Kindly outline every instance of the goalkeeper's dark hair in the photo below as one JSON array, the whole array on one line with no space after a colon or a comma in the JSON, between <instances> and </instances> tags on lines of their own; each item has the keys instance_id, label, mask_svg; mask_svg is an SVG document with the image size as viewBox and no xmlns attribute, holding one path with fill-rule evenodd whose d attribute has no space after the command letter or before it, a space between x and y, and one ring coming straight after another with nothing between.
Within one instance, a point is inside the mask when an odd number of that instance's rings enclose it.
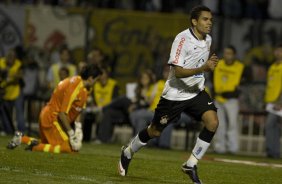
<instances>
[{"instance_id":1,"label":"goalkeeper's dark hair","mask_svg":"<svg viewBox=\"0 0 282 184\"><path fill-rule=\"evenodd\" d=\"M208 7L201 5L197 5L199 6L195 6L194 9L193 7L190 13L190 22L193 27L192 19L194 19L198 20L200 16L202 11L212 12L211 11Z\"/></svg>"},{"instance_id":2,"label":"goalkeeper's dark hair","mask_svg":"<svg viewBox=\"0 0 282 184\"><path fill-rule=\"evenodd\" d=\"M80 74L80 75L83 80L87 80L88 78L92 76L94 78L95 78L102 74L102 72L100 68L101 67L96 66L98 65L93 64L89 64L85 66L84 66L81 71Z\"/></svg>"}]
</instances>

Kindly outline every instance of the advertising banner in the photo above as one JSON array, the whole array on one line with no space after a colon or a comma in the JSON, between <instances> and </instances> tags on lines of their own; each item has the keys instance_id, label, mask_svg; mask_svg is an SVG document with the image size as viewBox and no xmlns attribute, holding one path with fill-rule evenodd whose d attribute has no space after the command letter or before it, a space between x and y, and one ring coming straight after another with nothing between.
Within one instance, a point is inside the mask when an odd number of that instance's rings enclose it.
<instances>
[{"instance_id":1,"label":"advertising banner","mask_svg":"<svg viewBox=\"0 0 282 184\"><path fill-rule=\"evenodd\" d=\"M83 52L85 44L85 37L86 27L85 20L83 12L71 14L65 9L54 7L46 6L42 6L36 7L29 7L28 10L27 35L26 40L27 45L31 46L38 47L46 51L51 51L56 49L63 44L67 44L70 49L74 52L78 51ZM83 53L81 53L81 56L77 58L82 59Z\"/></svg>"},{"instance_id":2,"label":"advertising banner","mask_svg":"<svg viewBox=\"0 0 282 184\"><path fill-rule=\"evenodd\" d=\"M136 74L141 70L147 68L156 68L157 72L162 70L163 65L167 63L170 52L171 45L176 35L180 32L188 28L190 24L188 15L148 13L141 12L121 11L95 10L92 15L90 22L90 27L94 32L94 38L91 42L91 46L101 47L104 51L113 57L115 68L114 74L119 78L123 78L127 81L132 81L136 78Z\"/></svg>"},{"instance_id":3,"label":"advertising banner","mask_svg":"<svg viewBox=\"0 0 282 184\"><path fill-rule=\"evenodd\" d=\"M23 44L23 40L25 21L25 8L21 6L8 6L1 4L0 5L0 57L4 56L8 49L10 49Z\"/></svg>"}]
</instances>

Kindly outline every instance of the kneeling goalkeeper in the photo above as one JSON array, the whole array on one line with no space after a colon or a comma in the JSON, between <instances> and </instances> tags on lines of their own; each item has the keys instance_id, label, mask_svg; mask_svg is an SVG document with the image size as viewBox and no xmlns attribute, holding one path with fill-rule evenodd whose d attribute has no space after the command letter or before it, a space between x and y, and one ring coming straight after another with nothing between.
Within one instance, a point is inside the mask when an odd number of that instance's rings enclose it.
<instances>
[{"instance_id":1,"label":"kneeling goalkeeper","mask_svg":"<svg viewBox=\"0 0 282 184\"><path fill-rule=\"evenodd\" d=\"M13 149L22 143L27 144L27 149L34 151L39 151L55 153L69 153L79 151L82 145L82 139L83 135L80 123L75 121L78 119L81 112L86 105L87 98L89 91L101 74L101 70L95 65L87 65L81 72L79 76L70 77L60 82L53 92L50 100L42 110L40 114L39 129L40 127L40 141L34 138L23 136L21 132L16 132L15 135L9 143L7 147L9 149Z\"/></svg>"}]
</instances>

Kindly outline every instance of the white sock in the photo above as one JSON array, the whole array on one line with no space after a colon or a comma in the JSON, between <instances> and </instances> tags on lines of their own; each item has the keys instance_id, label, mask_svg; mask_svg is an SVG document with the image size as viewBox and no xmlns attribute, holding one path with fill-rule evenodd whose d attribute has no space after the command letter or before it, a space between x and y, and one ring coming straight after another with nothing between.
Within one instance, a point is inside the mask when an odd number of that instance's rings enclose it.
<instances>
[{"instance_id":1,"label":"white sock","mask_svg":"<svg viewBox=\"0 0 282 184\"><path fill-rule=\"evenodd\" d=\"M133 154L132 150L130 146L128 146L124 151L125 156L129 159L131 159L133 155Z\"/></svg>"},{"instance_id":2,"label":"white sock","mask_svg":"<svg viewBox=\"0 0 282 184\"><path fill-rule=\"evenodd\" d=\"M144 143L140 141L138 134L131 140L131 141L129 145L125 150L125 154L129 160L130 159L131 159L134 153L136 152L147 144L148 143Z\"/></svg>"},{"instance_id":3,"label":"white sock","mask_svg":"<svg viewBox=\"0 0 282 184\"><path fill-rule=\"evenodd\" d=\"M194 167L194 165L197 165L198 161L198 160L192 153L186 163L186 165L190 167Z\"/></svg>"},{"instance_id":4,"label":"white sock","mask_svg":"<svg viewBox=\"0 0 282 184\"><path fill-rule=\"evenodd\" d=\"M198 138L197 139L196 143L192 151L192 153L190 157L187 161L187 165L191 167L194 167L192 166L197 165L198 161L199 160L201 159L207 150L210 144L211 143L208 143Z\"/></svg>"}]
</instances>

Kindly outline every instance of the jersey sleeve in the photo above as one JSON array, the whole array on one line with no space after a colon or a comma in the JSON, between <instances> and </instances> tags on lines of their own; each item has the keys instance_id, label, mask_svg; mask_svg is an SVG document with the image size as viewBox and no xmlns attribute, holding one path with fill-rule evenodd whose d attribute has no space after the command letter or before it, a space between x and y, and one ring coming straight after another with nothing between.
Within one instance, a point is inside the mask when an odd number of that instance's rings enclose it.
<instances>
[{"instance_id":1,"label":"jersey sleeve","mask_svg":"<svg viewBox=\"0 0 282 184\"><path fill-rule=\"evenodd\" d=\"M187 48L187 39L183 36L185 35L178 35L175 39L172 45L171 51L170 53L170 57L168 63L170 65L175 65L183 67L186 54L188 49Z\"/></svg>"}]
</instances>

